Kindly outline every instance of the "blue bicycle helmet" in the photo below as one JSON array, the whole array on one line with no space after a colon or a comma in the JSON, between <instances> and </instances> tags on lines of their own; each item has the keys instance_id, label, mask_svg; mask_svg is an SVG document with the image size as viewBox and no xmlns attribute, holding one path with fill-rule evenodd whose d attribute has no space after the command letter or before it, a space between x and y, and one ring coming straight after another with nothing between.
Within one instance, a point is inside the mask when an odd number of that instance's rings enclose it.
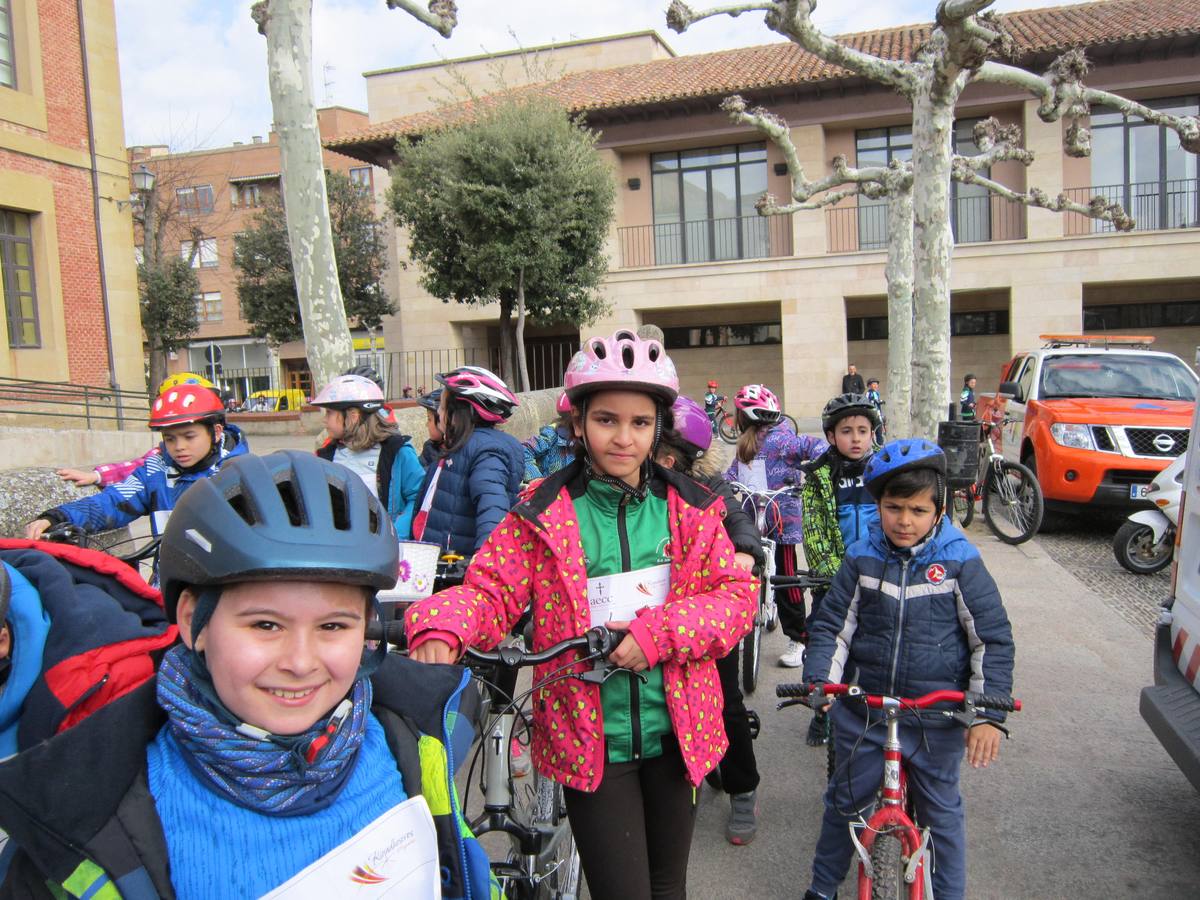
<instances>
[{"instance_id":1,"label":"blue bicycle helmet","mask_svg":"<svg viewBox=\"0 0 1200 900\"><path fill-rule=\"evenodd\" d=\"M180 594L185 587L214 587L247 581L298 580L354 584L378 590L394 587L398 568L398 540L386 511L355 472L309 453L289 449L262 456L247 455L230 461L214 477L197 481L182 496L169 518L160 547L159 572L168 620L174 623Z\"/></svg>"},{"instance_id":2,"label":"blue bicycle helmet","mask_svg":"<svg viewBox=\"0 0 1200 900\"><path fill-rule=\"evenodd\" d=\"M940 482L944 482L947 466L945 454L938 446L924 439L897 439L886 444L875 453L867 464L863 475L865 488L877 500L881 499L887 483L900 472L918 469L932 469L938 474Z\"/></svg>"},{"instance_id":3,"label":"blue bicycle helmet","mask_svg":"<svg viewBox=\"0 0 1200 900\"><path fill-rule=\"evenodd\" d=\"M436 414L438 413L442 389L438 388L433 391L419 397L416 402L420 406Z\"/></svg>"}]
</instances>

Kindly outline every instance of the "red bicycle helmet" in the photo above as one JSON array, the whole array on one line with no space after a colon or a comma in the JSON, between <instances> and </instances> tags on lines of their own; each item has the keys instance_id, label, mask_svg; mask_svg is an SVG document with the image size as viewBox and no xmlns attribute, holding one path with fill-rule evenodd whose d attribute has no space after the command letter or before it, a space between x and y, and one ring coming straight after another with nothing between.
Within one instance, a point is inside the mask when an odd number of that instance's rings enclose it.
<instances>
[{"instance_id":1,"label":"red bicycle helmet","mask_svg":"<svg viewBox=\"0 0 1200 900\"><path fill-rule=\"evenodd\" d=\"M744 386L737 391L734 401L735 406L744 413L752 421L767 424L778 422L781 416L781 406L775 394L768 388L761 384L750 384Z\"/></svg>"},{"instance_id":2,"label":"red bicycle helmet","mask_svg":"<svg viewBox=\"0 0 1200 900\"><path fill-rule=\"evenodd\" d=\"M199 422L223 422L225 410L224 404L214 391L198 385L181 384L159 394L152 407L149 425L151 429L158 429L181 424Z\"/></svg>"}]
</instances>

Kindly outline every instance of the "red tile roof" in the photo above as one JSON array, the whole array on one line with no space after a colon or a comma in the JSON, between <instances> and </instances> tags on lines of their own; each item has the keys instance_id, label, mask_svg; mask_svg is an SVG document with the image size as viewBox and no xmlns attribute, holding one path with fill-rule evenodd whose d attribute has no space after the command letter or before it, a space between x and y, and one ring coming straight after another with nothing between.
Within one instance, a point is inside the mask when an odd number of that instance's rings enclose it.
<instances>
[{"instance_id":1,"label":"red tile roof","mask_svg":"<svg viewBox=\"0 0 1200 900\"><path fill-rule=\"evenodd\" d=\"M767 45L666 59L610 69L584 71L550 82L518 88L516 92L537 92L558 99L571 113L640 106L694 97L711 96L848 77L849 72L816 58L789 41ZM1200 0L1106 0L1094 3L1013 12L1002 16L1022 55L1088 46L1200 33ZM353 148L393 141L399 136L445 126L472 116L480 105L494 102L500 95L492 96L389 120L326 142L327 147L353 153ZM837 36L839 41L862 51L887 58L909 58L930 33L930 24L918 24Z\"/></svg>"}]
</instances>

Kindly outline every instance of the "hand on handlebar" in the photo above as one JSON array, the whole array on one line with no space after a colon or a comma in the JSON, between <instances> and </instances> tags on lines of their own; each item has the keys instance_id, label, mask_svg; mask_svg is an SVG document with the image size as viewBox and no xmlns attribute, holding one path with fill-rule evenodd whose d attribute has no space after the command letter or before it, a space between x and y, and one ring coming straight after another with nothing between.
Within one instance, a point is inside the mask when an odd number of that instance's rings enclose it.
<instances>
[{"instance_id":1,"label":"hand on handlebar","mask_svg":"<svg viewBox=\"0 0 1200 900\"><path fill-rule=\"evenodd\" d=\"M25 526L24 535L27 540L39 540L52 525L50 520L44 518L40 518L30 522Z\"/></svg>"},{"instance_id":2,"label":"hand on handlebar","mask_svg":"<svg viewBox=\"0 0 1200 900\"><path fill-rule=\"evenodd\" d=\"M636 672L642 672L649 667L648 660L632 634L626 634L618 646L609 656L609 660L615 665ZM627 631L630 625L630 621L611 621L606 624L610 631Z\"/></svg>"},{"instance_id":3,"label":"hand on handlebar","mask_svg":"<svg viewBox=\"0 0 1200 900\"><path fill-rule=\"evenodd\" d=\"M999 748L1003 735L1000 729L989 723L979 722L967 730L965 736L966 752L968 764L975 768L986 767L998 758Z\"/></svg>"},{"instance_id":4,"label":"hand on handlebar","mask_svg":"<svg viewBox=\"0 0 1200 900\"><path fill-rule=\"evenodd\" d=\"M409 651L409 658L422 663L441 664L452 664L456 662L458 654L452 646L445 641L435 638L423 642L417 647Z\"/></svg>"}]
</instances>

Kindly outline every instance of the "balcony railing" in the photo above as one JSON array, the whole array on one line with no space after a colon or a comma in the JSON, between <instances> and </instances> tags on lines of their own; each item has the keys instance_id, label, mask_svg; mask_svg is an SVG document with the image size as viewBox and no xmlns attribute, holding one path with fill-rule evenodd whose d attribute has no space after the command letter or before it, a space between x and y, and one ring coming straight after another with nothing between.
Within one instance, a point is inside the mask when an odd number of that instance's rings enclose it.
<instances>
[{"instance_id":1,"label":"balcony railing","mask_svg":"<svg viewBox=\"0 0 1200 900\"><path fill-rule=\"evenodd\" d=\"M1023 205L995 195L985 195L955 197L951 211L951 224L955 242L960 244L1022 239L1026 238L1026 219ZM885 249L888 241L887 210L886 202L830 208L826 211L828 246L830 253Z\"/></svg>"},{"instance_id":2,"label":"balcony railing","mask_svg":"<svg viewBox=\"0 0 1200 900\"><path fill-rule=\"evenodd\" d=\"M1194 178L1087 187L1070 189L1064 192L1070 200L1086 205L1095 196L1100 196L1111 202L1121 203L1128 214L1134 218L1137 230L1142 231L1200 227L1200 183ZM1109 222L1093 219L1077 213L1069 213L1065 215L1064 232L1067 236L1114 232L1114 226Z\"/></svg>"},{"instance_id":3,"label":"balcony railing","mask_svg":"<svg viewBox=\"0 0 1200 900\"><path fill-rule=\"evenodd\" d=\"M793 252L791 216L752 216L697 220L618 228L621 269L732 260L790 256Z\"/></svg>"}]
</instances>

